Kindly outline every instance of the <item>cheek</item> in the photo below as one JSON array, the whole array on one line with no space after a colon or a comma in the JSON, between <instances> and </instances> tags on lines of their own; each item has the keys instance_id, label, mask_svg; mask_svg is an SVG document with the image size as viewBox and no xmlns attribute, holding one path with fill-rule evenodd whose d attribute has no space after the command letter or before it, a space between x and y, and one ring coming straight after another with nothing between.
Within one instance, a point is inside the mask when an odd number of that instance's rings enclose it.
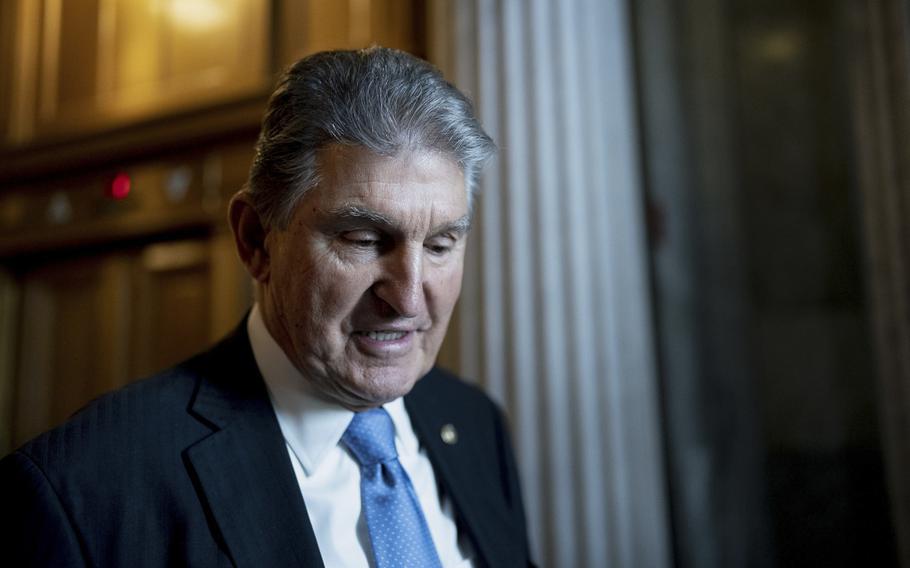
<instances>
[{"instance_id":1,"label":"cheek","mask_svg":"<svg viewBox=\"0 0 910 568\"><path fill-rule=\"evenodd\" d=\"M364 295L369 289L372 283L368 271L360 270L346 266L339 266L329 262L310 274L307 286L307 291L311 300L309 304L315 318L324 323L337 322L345 318L354 312Z\"/></svg>"},{"instance_id":2,"label":"cheek","mask_svg":"<svg viewBox=\"0 0 910 568\"><path fill-rule=\"evenodd\" d=\"M434 276L433 296L439 310L451 310L459 296L462 282L462 264L459 262L443 269Z\"/></svg>"}]
</instances>

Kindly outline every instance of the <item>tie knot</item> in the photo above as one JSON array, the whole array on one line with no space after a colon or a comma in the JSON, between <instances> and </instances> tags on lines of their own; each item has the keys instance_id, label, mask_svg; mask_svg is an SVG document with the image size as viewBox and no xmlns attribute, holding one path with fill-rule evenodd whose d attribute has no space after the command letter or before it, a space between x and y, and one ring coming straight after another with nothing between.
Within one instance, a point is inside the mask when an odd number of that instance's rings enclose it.
<instances>
[{"instance_id":1,"label":"tie knot","mask_svg":"<svg viewBox=\"0 0 910 568\"><path fill-rule=\"evenodd\" d=\"M369 410L356 413L350 424L342 437L342 441L352 453L361 466L366 466L390 461L397 458L394 440L394 425L387 411L382 408L374 408Z\"/></svg>"}]
</instances>

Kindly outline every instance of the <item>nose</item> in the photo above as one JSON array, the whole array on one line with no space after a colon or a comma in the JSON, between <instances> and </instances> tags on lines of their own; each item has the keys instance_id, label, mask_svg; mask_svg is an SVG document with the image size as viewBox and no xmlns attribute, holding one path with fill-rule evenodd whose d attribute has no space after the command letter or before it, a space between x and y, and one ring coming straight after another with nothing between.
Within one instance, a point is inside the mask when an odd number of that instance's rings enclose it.
<instances>
[{"instance_id":1,"label":"nose","mask_svg":"<svg viewBox=\"0 0 910 568\"><path fill-rule=\"evenodd\" d=\"M386 253L381 261L381 274L373 286L374 294L397 316L407 318L413 318L418 316L423 312L425 300L424 295L422 247L402 246Z\"/></svg>"}]
</instances>

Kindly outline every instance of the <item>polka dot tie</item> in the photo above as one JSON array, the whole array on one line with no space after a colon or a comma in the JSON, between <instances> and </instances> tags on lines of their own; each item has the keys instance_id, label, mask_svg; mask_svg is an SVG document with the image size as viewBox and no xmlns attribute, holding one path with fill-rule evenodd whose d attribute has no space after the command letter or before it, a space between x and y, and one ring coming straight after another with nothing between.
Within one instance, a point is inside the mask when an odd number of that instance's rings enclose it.
<instances>
[{"instance_id":1,"label":"polka dot tie","mask_svg":"<svg viewBox=\"0 0 910 568\"><path fill-rule=\"evenodd\" d=\"M399 461L394 441L394 425L388 413L381 407L357 413L341 439L360 465L362 506L366 519L376 568L425 567L442 567L434 545L430 532L410 480Z\"/></svg>"}]
</instances>

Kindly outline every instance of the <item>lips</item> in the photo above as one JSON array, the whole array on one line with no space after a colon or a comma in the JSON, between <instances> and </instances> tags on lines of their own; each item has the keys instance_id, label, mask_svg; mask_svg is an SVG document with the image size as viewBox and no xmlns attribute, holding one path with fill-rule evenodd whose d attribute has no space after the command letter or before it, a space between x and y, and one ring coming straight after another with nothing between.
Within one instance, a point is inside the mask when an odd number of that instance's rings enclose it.
<instances>
[{"instance_id":1,"label":"lips","mask_svg":"<svg viewBox=\"0 0 910 568\"><path fill-rule=\"evenodd\" d=\"M376 331L358 332L369 338L376 341L392 341L400 339L405 336L408 332L404 331L399 331L390 330L386 331Z\"/></svg>"},{"instance_id":2,"label":"lips","mask_svg":"<svg viewBox=\"0 0 910 568\"><path fill-rule=\"evenodd\" d=\"M415 346L415 337L417 332L413 330L391 329L378 329L366 331L357 331L352 334L354 343L362 353L372 356L385 358L402 356L410 352Z\"/></svg>"}]
</instances>

